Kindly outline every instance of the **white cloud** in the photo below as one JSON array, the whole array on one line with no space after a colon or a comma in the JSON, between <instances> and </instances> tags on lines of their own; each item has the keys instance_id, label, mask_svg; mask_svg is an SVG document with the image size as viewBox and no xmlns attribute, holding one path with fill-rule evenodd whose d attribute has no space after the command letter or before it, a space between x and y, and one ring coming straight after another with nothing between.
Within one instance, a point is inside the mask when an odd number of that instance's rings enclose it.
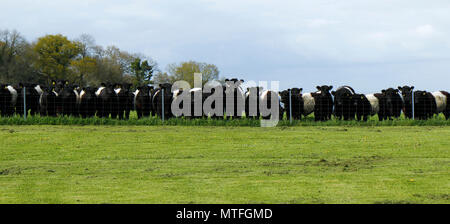
<instances>
[{"instance_id":1,"label":"white cloud","mask_svg":"<svg viewBox=\"0 0 450 224\"><path fill-rule=\"evenodd\" d=\"M432 25L428 24L420 26L419 26L415 28L416 33L420 35L420 36L427 37L432 36L435 32L435 31Z\"/></svg>"},{"instance_id":2,"label":"white cloud","mask_svg":"<svg viewBox=\"0 0 450 224\"><path fill-rule=\"evenodd\" d=\"M323 19L312 19L307 21L307 26L313 28L318 28L330 25L338 24L339 22L339 21Z\"/></svg>"}]
</instances>

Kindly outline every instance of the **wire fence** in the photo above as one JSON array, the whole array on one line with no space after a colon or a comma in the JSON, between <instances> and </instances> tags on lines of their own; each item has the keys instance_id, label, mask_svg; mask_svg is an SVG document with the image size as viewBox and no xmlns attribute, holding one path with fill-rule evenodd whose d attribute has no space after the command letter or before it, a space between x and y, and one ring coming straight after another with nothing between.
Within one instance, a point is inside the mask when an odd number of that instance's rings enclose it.
<instances>
[{"instance_id":1,"label":"wire fence","mask_svg":"<svg viewBox=\"0 0 450 224\"><path fill-rule=\"evenodd\" d=\"M174 97L174 93L165 89L152 89L142 94L143 90L133 92L129 91L122 92L118 90L109 91L105 88L91 89L75 89L71 91L63 91L57 92L53 90L38 92L32 87L24 87L16 90L17 95L3 93L0 97L0 108L1 116L5 117L21 115L25 119L35 115L55 117L62 116L69 116L85 118L94 117L118 119L129 119L130 112L136 111L139 118L153 116L158 117L164 121L174 116L171 110ZM312 106L306 97L308 94L294 94L290 88L286 99L276 93L279 105L269 105L272 109L279 106L280 114L279 120L286 118L290 123L311 115L315 117L317 122L331 119L365 121L370 117L377 115L380 120L399 118L401 115L412 120L418 119L423 120L429 119L442 112L447 120L450 114L450 106L447 98L443 102L427 97L428 95L418 91L411 95L409 99L402 97L400 101L394 102L391 98L375 97L359 94L344 97L318 96L311 97L314 102ZM246 117L260 119L266 117L261 115L261 105L267 106L269 99L264 99L259 96L255 97L256 103L250 103L249 94L242 93L239 97L235 93L231 98L218 100L215 104L223 103L222 108L226 107L226 101L238 103L237 97L244 98L244 109L236 109L237 105L232 105L235 113L230 117L237 118ZM223 115L213 116L214 118L227 117L225 108ZM255 114L249 114L251 104L254 108ZM211 114L203 113L201 117L211 117ZM201 104L206 103L206 97L202 96ZM324 97L332 100L325 103ZM191 116L183 114L184 118Z\"/></svg>"}]
</instances>

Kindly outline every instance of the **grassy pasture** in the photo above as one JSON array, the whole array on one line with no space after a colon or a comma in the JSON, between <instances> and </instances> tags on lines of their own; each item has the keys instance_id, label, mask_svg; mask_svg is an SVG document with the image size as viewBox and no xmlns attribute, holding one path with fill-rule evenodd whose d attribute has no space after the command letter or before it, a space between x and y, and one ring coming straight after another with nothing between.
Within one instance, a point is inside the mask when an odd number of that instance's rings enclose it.
<instances>
[{"instance_id":1,"label":"grassy pasture","mask_svg":"<svg viewBox=\"0 0 450 224\"><path fill-rule=\"evenodd\" d=\"M397 127L377 126L358 127L350 126L327 127L323 126L262 128L244 127L134 126L54 125L1 125L0 130L0 203L450 203L450 126L401 126Z\"/></svg>"}]
</instances>

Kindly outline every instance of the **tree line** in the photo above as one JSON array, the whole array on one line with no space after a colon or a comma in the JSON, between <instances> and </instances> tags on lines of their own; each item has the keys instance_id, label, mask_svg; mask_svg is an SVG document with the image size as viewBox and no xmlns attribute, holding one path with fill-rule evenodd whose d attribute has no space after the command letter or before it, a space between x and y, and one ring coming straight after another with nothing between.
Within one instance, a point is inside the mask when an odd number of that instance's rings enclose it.
<instances>
[{"instance_id":1,"label":"tree line","mask_svg":"<svg viewBox=\"0 0 450 224\"><path fill-rule=\"evenodd\" d=\"M219 79L219 71L216 65L202 62L191 61L169 64L164 72L160 70L156 61L142 53L130 53L120 49L115 45L104 47L96 44L95 40L91 35L83 34L72 40L61 34L52 34L43 36L32 42L27 41L18 31L0 30L0 83L11 83L28 82L48 84L53 80L65 80L85 86L97 86L101 83L130 83L136 86L158 83L172 83L179 80L188 81L193 87L193 73L203 73L203 82Z\"/></svg>"}]
</instances>

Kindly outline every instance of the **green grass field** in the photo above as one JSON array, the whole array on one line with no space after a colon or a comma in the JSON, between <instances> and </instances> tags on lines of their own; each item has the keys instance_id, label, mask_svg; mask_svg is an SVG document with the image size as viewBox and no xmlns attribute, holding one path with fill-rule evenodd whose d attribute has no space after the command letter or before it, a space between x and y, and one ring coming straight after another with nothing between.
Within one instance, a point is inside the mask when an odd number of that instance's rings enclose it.
<instances>
[{"instance_id":1,"label":"green grass field","mask_svg":"<svg viewBox=\"0 0 450 224\"><path fill-rule=\"evenodd\" d=\"M415 126L411 127L285 127L269 128L235 127L137 126L14 126L2 125L0 131L0 203L446 203L450 203L450 127Z\"/></svg>"}]
</instances>

